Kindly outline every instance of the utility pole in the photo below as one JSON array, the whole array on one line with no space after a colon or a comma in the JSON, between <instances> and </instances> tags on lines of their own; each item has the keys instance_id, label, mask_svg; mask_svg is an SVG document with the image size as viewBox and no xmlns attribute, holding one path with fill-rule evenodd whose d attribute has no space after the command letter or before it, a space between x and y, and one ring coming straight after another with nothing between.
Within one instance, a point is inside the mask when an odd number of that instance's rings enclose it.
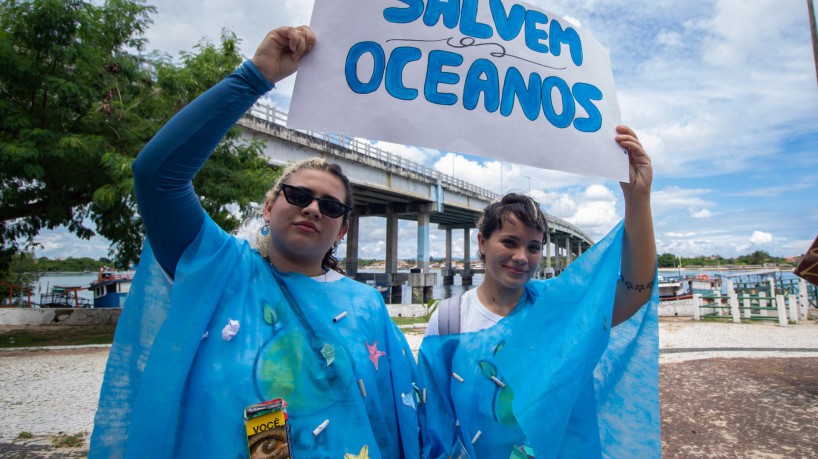
<instances>
[{"instance_id":1,"label":"utility pole","mask_svg":"<svg viewBox=\"0 0 818 459\"><path fill-rule=\"evenodd\" d=\"M500 194L501 196L504 194L503 189L503 163L504 162L500 161Z\"/></svg>"},{"instance_id":2,"label":"utility pole","mask_svg":"<svg viewBox=\"0 0 818 459\"><path fill-rule=\"evenodd\" d=\"M816 15L814 3L814 0L807 0L811 33L813 49L813 53L814 61L816 69L816 81L818 81L818 27L816 24Z\"/></svg>"}]
</instances>

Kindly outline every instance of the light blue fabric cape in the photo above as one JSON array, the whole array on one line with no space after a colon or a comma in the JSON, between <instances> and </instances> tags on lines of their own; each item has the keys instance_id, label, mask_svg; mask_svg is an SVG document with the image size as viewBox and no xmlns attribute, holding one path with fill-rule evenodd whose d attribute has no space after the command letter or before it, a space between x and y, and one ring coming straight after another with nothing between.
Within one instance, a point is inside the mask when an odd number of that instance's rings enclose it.
<instances>
[{"instance_id":1,"label":"light blue fabric cape","mask_svg":"<svg viewBox=\"0 0 818 459\"><path fill-rule=\"evenodd\" d=\"M629 320L611 329L611 317L621 258L623 227L621 223L611 233L572 263L558 277L545 281L528 281L523 302L511 314L492 327L481 331L456 335L426 337L420 349L419 366L426 390L426 403L421 406L424 458L528 458L533 453L538 458L661 458L658 393L658 295L655 288L650 302Z\"/></svg>"},{"instance_id":2,"label":"light blue fabric cape","mask_svg":"<svg viewBox=\"0 0 818 459\"><path fill-rule=\"evenodd\" d=\"M207 217L199 234L179 262L174 282L169 281L146 246L119 323L106 369L89 457L170 458L196 457L233 458L248 457L242 409L252 404L279 397L287 401L295 458L342 457L346 454L358 455L366 446L370 458L418 457L420 453L416 403L416 365L402 333L392 324L381 297L374 289L348 279L323 284L302 275L273 273L271 266L245 242L234 239ZM239 331L231 340L224 339L221 332L230 319L239 321ZM273 275L280 277L296 306L290 305ZM327 419L328 426L317 436L312 431ZM332 322L342 312L348 313L342 320Z\"/></svg>"}]
</instances>

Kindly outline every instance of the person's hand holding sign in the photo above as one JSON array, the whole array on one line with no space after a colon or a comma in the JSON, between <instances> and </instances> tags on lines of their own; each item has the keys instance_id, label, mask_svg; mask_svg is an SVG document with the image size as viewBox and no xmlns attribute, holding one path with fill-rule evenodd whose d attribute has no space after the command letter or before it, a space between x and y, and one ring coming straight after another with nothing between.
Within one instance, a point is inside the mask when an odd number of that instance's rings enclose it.
<instances>
[{"instance_id":1,"label":"person's hand holding sign","mask_svg":"<svg viewBox=\"0 0 818 459\"><path fill-rule=\"evenodd\" d=\"M621 124L617 128L617 135L615 138L619 145L628 152L629 160L629 183L620 182L626 201L635 195L641 195L644 197L649 197L652 181L652 169L651 160L639 141L635 133L630 127Z\"/></svg>"},{"instance_id":2,"label":"person's hand holding sign","mask_svg":"<svg viewBox=\"0 0 818 459\"><path fill-rule=\"evenodd\" d=\"M301 26L297 27L281 27L269 32L256 50L252 60L266 78L274 84L294 73L297 69L301 57L311 51L316 41L316 36L308 26Z\"/></svg>"}]
</instances>

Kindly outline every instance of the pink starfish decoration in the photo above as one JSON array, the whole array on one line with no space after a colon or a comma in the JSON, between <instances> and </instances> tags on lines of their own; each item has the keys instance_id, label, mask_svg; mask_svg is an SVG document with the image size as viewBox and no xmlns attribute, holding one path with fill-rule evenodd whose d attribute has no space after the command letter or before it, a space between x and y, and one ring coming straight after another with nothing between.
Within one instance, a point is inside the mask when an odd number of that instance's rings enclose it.
<instances>
[{"instance_id":1,"label":"pink starfish decoration","mask_svg":"<svg viewBox=\"0 0 818 459\"><path fill-rule=\"evenodd\" d=\"M386 354L385 353L377 349L377 341L374 341L372 345L365 342L367 348L369 352L369 358L372 362L378 371L378 358Z\"/></svg>"}]
</instances>

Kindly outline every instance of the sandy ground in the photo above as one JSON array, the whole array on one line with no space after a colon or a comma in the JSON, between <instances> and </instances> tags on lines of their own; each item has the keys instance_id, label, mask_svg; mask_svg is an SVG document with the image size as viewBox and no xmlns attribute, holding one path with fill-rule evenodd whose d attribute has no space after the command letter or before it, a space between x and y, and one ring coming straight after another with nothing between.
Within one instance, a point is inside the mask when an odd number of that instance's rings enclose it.
<instances>
[{"instance_id":1,"label":"sandy ground","mask_svg":"<svg viewBox=\"0 0 818 459\"><path fill-rule=\"evenodd\" d=\"M660 369L661 422L664 458L818 458L818 357L804 358L715 358L663 364Z\"/></svg>"},{"instance_id":2,"label":"sandy ground","mask_svg":"<svg viewBox=\"0 0 818 459\"><path fill-rule=\"evenodd\" d=\"M771 323L738 324L715 322L694 322L689 319L673 319L660 321L660 349L664 457L818 457L815 440L818 436L818 325L812 321L795 326L781 327ZM0 458L53 458L84 457L88 448L51 448L51 442L60 431L69 434L90 433L108 352L107 346L30 350L0 351ZM773 451L774 437L751 451L746 448L749 432L772 432L784 428L797 433L794 437L813 441L802 446L794 445ZM767 404L782 403L787 403L757 412L752 429L743 429L740 418L729 414L763 399ZM715 434L715 439L705 435L672 433L678 430L696 430L696 425L706 421L710 427L730 426ZM406 335L411 347L416 350L422 339L423 329L406 329ZM700 445L699 441L709 443L717 440L725 449L715 449ZM746 452L728 446L733 443L745 445ZM710 400L711 394L725 403ZM776 390L788 396L775 397ZM792 393L786 392L794 387L801 388ZM682 385L690 393L683 395ZM777 414L764 417L764 412Z\"/></svg>"}]
</instances>

